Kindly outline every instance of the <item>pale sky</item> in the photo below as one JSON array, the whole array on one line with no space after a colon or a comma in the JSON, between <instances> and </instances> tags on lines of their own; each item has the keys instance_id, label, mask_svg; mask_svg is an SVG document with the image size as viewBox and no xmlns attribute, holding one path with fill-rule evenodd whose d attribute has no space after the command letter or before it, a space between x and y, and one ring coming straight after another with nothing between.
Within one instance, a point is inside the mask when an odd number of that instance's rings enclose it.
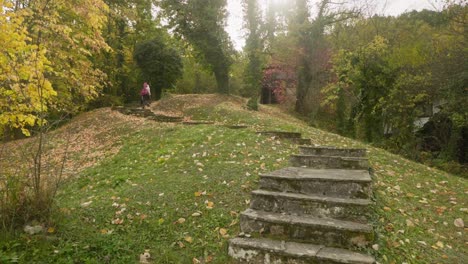
<instances>
[{"instance_id":1,"label":"pale sky","mask_svg":"<svg viewBox=\"0 0 468 264\"><path fill-rule=\"evenodd\" d=\"M388 15L398 15L407 11L427 9L434 9L435 0L372 0L375 4L375 12L373 13ZM228 24L226 29L230 36L237 50L241 50L245 43L245 32L243 28L243 13L241 4L242 0L228 0L227 8L229 13ZM261 6L266 6L267 1L271 1L281 3L293 3L294 0L258 0ZM311 0L311 6L315 6L315 3L319 0Z\"/></svg>"}]
</instances>

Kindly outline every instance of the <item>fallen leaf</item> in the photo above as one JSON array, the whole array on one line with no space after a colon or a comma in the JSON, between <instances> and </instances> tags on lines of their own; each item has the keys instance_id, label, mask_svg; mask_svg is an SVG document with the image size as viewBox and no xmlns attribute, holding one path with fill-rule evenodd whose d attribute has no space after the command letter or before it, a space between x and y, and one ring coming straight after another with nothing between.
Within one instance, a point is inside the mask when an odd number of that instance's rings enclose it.
<instances>
[{"instance_id":1,"label":"fallen leaf","mask_svg":"<svg viewBox=\"0 0 468 264\"><path fill-rule=\"evenodd\" d=\"M444 248L444 244L440 241L439 240L436 244L436 246L440 248Z\"/></svg>"},{"instance_id":2,"label":"fallen leaf","mask_svg":"<svg viewBox=\"0 0 468 264\"><path fill-rule=\"evenodd\" d=\"M189 236L187 236L183 239L189 243L192 243L193 242L193 238Z\"/></svg>"},{"instance_id":3,"label":"fallen leaf","mask_svg":"<svg viewBox=\"0 0 468 264\"><path fill-rule=\"evenodd\" d=\"M47 230L48 233L54 233L55 232L55 228L53 227L49 227Z\"/></svg>"},{"instance_id":4,"label":"fallen leaf","mask_svg":"<svg viewBox=\"0 0 468 264\"><path fill-rule=\"evenodd\" d=\"M457 227L462 228L464 227L464 223L463 219L459 218L458 218L454 220L454 225Z\"/></svg>"},{"instance_id":5,"label":"fallen leaf","mask_svg":"<svg viewBox=\"0 0 468 264\"><path fill-rule=\"evenodd\" d=\"M226 231L228 230L224 228L220 228L219 231L219 232L224 238L226 236L228 231Z\"/></svg>"},{"instance_id":6,"label":"fallen leaf","mask_svg":"<svg viewBox=\"0 0 468 264\"><path fill-rule=\"evenodd\" d=\"M184 218L180 218L175 222L178 224L182 224L187 220Z\"/></svg>"},{"instance_id":7,"label":"fallen leaf","mask_svg":"<svg viewBox=\"0 0 468 264\"><path fill-rule=\"evenodd\" d=\"M111 222L112 224L119 225L123 224L124 220L125 219L115 218L117 219L113 219Z\"/></svg>"},{"instance_id":8,"label":"fallen leaf","mask_svg":"<svg viewBox=\"0 0 468 264\"><path fill-rule=\"evenodd\" d=\"M81 207L85 208L89 206L92 202L93 201L87 201L89 202L85 202L80 205Z\"/></svg>"}]
</instances>

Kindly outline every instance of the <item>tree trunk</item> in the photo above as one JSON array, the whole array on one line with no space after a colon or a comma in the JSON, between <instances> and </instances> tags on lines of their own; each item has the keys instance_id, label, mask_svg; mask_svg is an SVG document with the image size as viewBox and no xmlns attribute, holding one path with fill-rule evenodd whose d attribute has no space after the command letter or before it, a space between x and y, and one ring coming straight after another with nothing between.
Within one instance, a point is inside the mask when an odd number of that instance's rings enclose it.
<instances>
[{"instance_id":1,"label":"tree trunk","mask_svg":"<svg viewBox=\"0 0 468 264\"><path fill-rule=\"evenodd\" d=\"M303 114L306 114L306 100L307 92L309 88L311 80L311 76L309 64L308 60L304 59L303 59L301 63L300 67L298 71L298 79L296 95L296 103L295 108L296 112Z\"/></svg>"},{"instance_id":2,"label":"tree trunk","mask_svg":"<svg viewBox=\"0 0 468 264\"><path fill-rule=\"evenodd\" d=\"M218 92L222 94L229 94L229 77L227 68L223 67L220 69L215 69L214 72L217 84Z\"/></svg>"}]
</instances>

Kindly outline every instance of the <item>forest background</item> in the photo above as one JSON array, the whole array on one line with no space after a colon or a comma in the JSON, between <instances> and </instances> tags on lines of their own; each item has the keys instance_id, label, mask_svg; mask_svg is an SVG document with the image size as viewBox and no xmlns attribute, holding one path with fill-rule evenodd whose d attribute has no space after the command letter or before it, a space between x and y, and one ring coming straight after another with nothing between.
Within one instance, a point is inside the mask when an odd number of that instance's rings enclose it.
<instances>
[{"instance_id":1,"label":"forest background","mask_svg":"<svg viewBox=\"0 0 468 264\"><path fill-rule=\"evenodd\" d=\"M274 5L272 0L265 10L254 0L242 0L246 42L242 51L236 51L225 29L227 17L226 0L129 0L87 0L75 1L53 0L0 0L0 126L4 140L30 135L36 128L75 116L81 112L100 107L124 104L138 100L138 92L142 83L147 80L151 85L155 100L169 93L220 93L238 95L250 98L248 107L255 110L264 90L270 91L279 105L296 113L311 124L340 134L369 142L418 161L437 166L454 173L465 174L468 160L467 33L467 6L465 0L443 0L440 9L407 12L397 17L374 15L368 1L356 1L354 5L343 5L343 1L317 1L297 0L288 5ZM281 75L292 76L285 79Z\"/></svg>"}]
</instances>

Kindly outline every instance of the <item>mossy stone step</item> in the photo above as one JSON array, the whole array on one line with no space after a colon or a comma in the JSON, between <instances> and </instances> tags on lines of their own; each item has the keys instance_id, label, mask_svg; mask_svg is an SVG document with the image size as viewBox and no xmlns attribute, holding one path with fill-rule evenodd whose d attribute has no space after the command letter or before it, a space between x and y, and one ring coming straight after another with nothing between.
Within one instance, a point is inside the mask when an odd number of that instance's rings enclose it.
<instances>
[{"instance_id":1,"label":"mossy stone step","mask_svg":"<svg viewBox=\"0 0 468 264\"><path fill-rule=\"evenodd\" d=\"M299 146L300 153L306 155L325 156L329 156L352 157L365 157L366 155L366 149L354 148L340 148L325 146Z\"/></svg>"},{"instance_id":2,"label":"mossy stone step","mask_svg":"<svg viewBox=\"0 0 468 264\"><path fill-rule=\"evenodd\" d=\"M256 190L252 192L252 197L250 207L251 209L277 213L285 213L295 215L312 215L321 218L331 218L340 220L353 221L360 223L367 223L370 216L371 207L370 209L371 201L368 199L358 199L340 198L321 196L308 195L296 193L277 192L264 190Z\"/></svg>"},{"instance_id":3,"label":"mossy stone step","mask_svg":"<svg viewBox=\"0 0 468 264\"><path fill-rule=\"evenodd\" d=\"M301 137L301 133L297 132L278 131L258 131L255 133L262 135L272 137L276 137L282 139L300 139Z\"/></svg>"},{"instance_id":4,"label":"mossy stone step","mask_svg":"<svg viewBox=\"0 0 468 264\"><path fill-rule=\"evenodd\" d=\"M240 214L240 224L242 232L267 237L277 237L293 241L320 244L331 247L347 248L364 247L368 245L373 239L373 233L372 228L369 224L365 224L326 218L321 218L309 216L298 216L267 212L248 209Z\"/></svg>"},{"instance_id":5,"label":"mossy stone step","mask_svg":"<svg viewBox=\"0 0 468 264\"><path fill-rule=\"evenodd\" d=\"M182 123L185 125L201 125L214 124L214 122L213 121L199 120L192 120L190 121L183 121Z\"/></svg>"},{"instance_id":6,"label":"mossy stone step","mask_svg":"<svg viewBox=\"0 0 468 264\"><path fill-rule=\"evenodd\" d=\"M229 248L228 252L230 256L236 259L239 263L262 264L268 263L287 264L300 264L323 263L332 264L370 264L375 263L375 259L370 256L344 249L328 247L321 245L273 240L262 238L234 238L229 241Z\"/></svg>"},{"instance_id":7,"label":"mossy stone step","mask_svg":"<svg viewBox=\"0 0 468 264\"><path fill-rule=\"evenodd\" d=\"M182 116L170 116L158 114L155 114L149 118L155 121L162 122L169 122L173 123L182 122L183 118Z\"/></svg>"},{"instance_id":8,"label":"mossy stone step","mask_svg":"<svg viewBox=\"0 0 468 264\"><path fill-rule=\"evenodd\" d=\"M307 167L319 169L339 169L362 170L367 170L369 167L368 160L367 158L351 157L329 156L306 155L302 154L296 154L290 156L290 164L295 167Z\"/></svg>"},{"instance_id":9,"label":"mossy stone step","mask_svg":"<svg viewBox=\"0 0 468 264\"><path fill-rule=\"evenodd\" d=\"M311 143L311 139L309 138L289 138L291 139L287 139L298 145L310 145Z\"/></svg>"},{"instance_id":10,"label":"mossy stone step","mask_svg":"<svg viewBox=\"0 0 468 264\"><path fill-rule=\"evenodd\" d=\"M225 125L227 128L234 129L241 129L248 128L248 125L238 124L229 124Z\"/></svg>"},{"instance_id":11,"label":"mossy stone step","mask_svg":"<svg viewBox=\"0 0 468 264\"><path fill-rule=\"evenodd\" d=\"M281 192L288 192L322 196L346 198L355 198L368 199L371 195L371 178L368 171L364 170L351 170L329 169L319 169L295 167L288 167L276 171L260 174L260 178L259 183L260 189Z\"/></svg>"}]
</instances>

